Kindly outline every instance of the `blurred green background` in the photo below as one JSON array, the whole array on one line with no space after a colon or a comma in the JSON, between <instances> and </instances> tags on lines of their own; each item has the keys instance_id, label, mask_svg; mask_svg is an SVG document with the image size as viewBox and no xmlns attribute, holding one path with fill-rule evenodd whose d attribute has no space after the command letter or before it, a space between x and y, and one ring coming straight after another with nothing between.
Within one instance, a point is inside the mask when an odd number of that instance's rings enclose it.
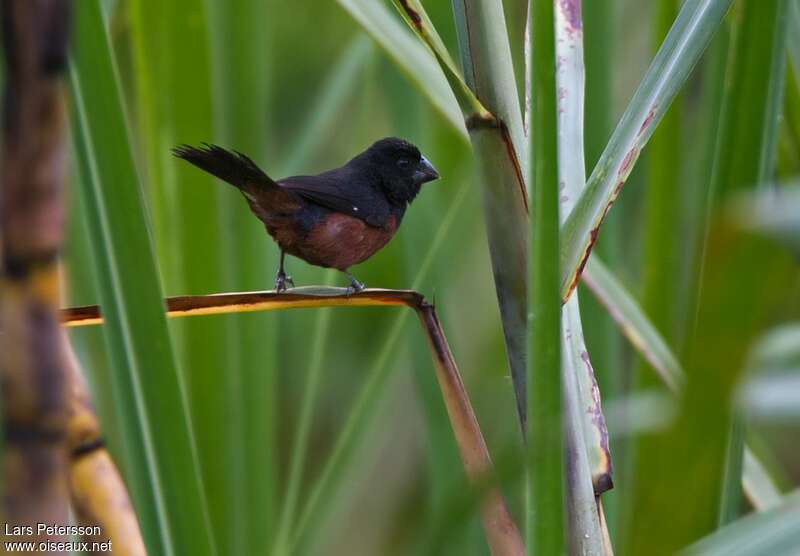
<instances>
[{"instance_id":1,"label":"blurred green background","mask_svg":"<svg viewBox=\"0 0 800 556\"><path fill-rule=\"evenodd\" d=\"M170 157L172 145L210 141L248 154L273 177L322 171L341 164L380 137L394 135L411 140L435 164L443 179L425 186L390 245L353 272L370 287L416 288L436 305L491 452L501 468L518 453L520 439L470 145L392 59L374 43L336 2L249 0L106 0L103 5L129 129L130 147L142 189L164 295L272 289L278 250L235 190ZM207 316L168 323L186 393L211 528L219 554L305 553L324 554L488 554L422 333L405 309L343 308ZM654 137L604 227L599 252L636 297L674 351L681 355L692 335L702 237L706 228L717 108L733 15L717 37ZM635 433L664 427L676 410L664 388L637 357L587 291L581 294L585 333L607 411L618 487L603 497L614 542L624 538L643 478L636 480ZM677 10L678 2L601 1L584 3L587 78L586 163L590 172ZM125 450L102 331L97 328L70 332L88 375L113 455ZM75 194L67 254L67 303L72 306L98 303L84 202ZM752 426L753 442L784 486L800 483L800 460L786 442L797 435L798 411L777 419L764 418ZM777 182L785 182L798 173L798 122L796 117L780 119ZM523 83L522 43L526 1L504 1L519 85ZM296 284L346 285L343 276L288 258L288 270ZM449 1L428 1L425 8L456 59L456 35ZM504 477L504 493L517 515L521 515L523 486L519 472ZM771 315L773 323L798 318L799 282L794 278L782 315ZM786 69L786 113L799 109L796 74ZM75 183L89 178L76 164Z\"/></svg>"}]
</instances>

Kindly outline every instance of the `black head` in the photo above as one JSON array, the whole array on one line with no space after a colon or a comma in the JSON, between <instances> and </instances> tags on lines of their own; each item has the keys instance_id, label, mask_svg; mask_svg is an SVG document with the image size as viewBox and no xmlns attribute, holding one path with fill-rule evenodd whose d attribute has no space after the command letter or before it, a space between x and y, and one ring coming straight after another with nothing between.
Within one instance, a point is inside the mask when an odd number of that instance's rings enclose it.
<instances>
[{"instance_id":1,"label":"black head","mask_svg":"<svg viewBox=\"0 0 800 556\"><path fill-rule=\"evenodd\" d=\"M417 147L405 140L393 137L389 137L377 141L363 153L355 158L353 162L358 161L359 165L366 164L372 172L380 178L381 187L389 200L398 204L410 203L417 195L422 184L439 178L439 174L427 159L422 155Z\"/></svg>"}]
</instances>

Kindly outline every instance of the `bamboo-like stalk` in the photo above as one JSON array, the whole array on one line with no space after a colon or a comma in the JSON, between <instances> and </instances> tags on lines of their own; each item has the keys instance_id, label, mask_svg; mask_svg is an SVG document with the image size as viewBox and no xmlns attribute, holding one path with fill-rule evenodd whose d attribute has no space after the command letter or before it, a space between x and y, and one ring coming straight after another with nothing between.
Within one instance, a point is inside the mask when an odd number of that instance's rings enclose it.
<instances>
[{"instance_id":1,"label":"bamboo-like stalk","mask_svg":"<svg viewBox=\"0 0 800 556\"><path fill-rule=\"evenodd\" d=\"M465 113L467 127L479 167L483 197L483 207L496 292L501 315L508 359L521 427L526 430L526 418L527 306L528 202L525 176L527 172L527 152L523 124L502 3L483 0L455 0L452 2L466 82L482 105L492 115Z\"/></svg>"},{"instance_id":2,"label":"bamboo-like stalk","mask_svg":"<svg viewBox=\"0 0 800 556\"><path fill-rule=\"evenodd\" d=\"M433 53L459 102L479 167L484 201L484 212L496 291L503 324L505 342L521 426L525 430L526 392L525 387L527 286L526 286L528 202L524 175L527 165L522 117L516 87L502 3L473 0L453 1L464 76L459 73L419 0L395 0L396 5L412 28Z\"/></svg>"},{"instance_id":3,"label":"bamboo-like stalk","mask_svg":"<svg viewBox=\"0 0 800 556\"><path fill-rule=\"evenodd\" d=\"M68 475L71 503L79 524L86 527L90 534L82 538L91 543L108 543L104 552L127 556L145 556L146 552L136 517L123 481L115 465L103 444L100 426L90 401L89 394L76 357L70 346L67 336L63 333L61 339L62 355L69 382L69 413L66 435L66 445L70 457ZM94 535L92 527L99 527L99 535Z\"/></svg>"},{"instance_id":4,"label":"bamboo-like stalk","mask_svg":"<svg viewBox=\"0 0 800 556\"><path fill-rule=\"evenodd\" d=\"M570 554L597 555L612 555L610 542L603 543L609 537L600 518L600 494L611 487L611 460L608 442L608 432L600 402L600 392L585 342L577 291L563 306L561 327L562 359L561 363L564 406L564 424L566 452L566 494L568 545ZM558 131L559 217L562 224L585 185L585 165L583 144L585 71L584 64L582 4L580 0L559 3L555 9L555 54L558 61L555 73L558 90Z\"/></svg>"},{"instance_id":5,"label":"bamboo-like stalk","mask_svg":"<svg viewBox=\"0 0 800 556\"><path fill-rule=\"evenodd\" d=\"M0 275L0 340L3 423L3 501L4 541L35 541L36 553L64 551L49 548L45 543L67 541L59 531L40 531L38 523L66 525L68 516L65 433L67 417L67 383L59 349L59 279L58 262L64 234L65 114L62 79L66 61L71 5L70 0L4 0L2 8L6 90L4 100L2 143L2 170L0 174L0 236L3 242ZM14 526L30 527L30 533L13 534Z\"/></svg>"},{"instance_id":6,"label":"bamboo-like stalk","mask_svg":"<svg viewBox=\"0 0 800 556\"><path fill-rule=\"evenodd\" d=\"M394 306L409 307L415 311L426 334L432 354L437 376L467 477L478 488L494 476L493 465L472 406L433 305L427 303L422 295L413 290L368 289L350 296L345 288L321 287L302 287L279 293L272 291L250 292L171 297L165 301L167 315L173 317L299 308L350 306ZM517 527L498 488L490 487L482 491L481 515L488 542L493 555L524 555L524 547ZM61 314L65 326L84 326L102 324L102 316L98 306L65 309Z\"/></svg>"}]
</instances>

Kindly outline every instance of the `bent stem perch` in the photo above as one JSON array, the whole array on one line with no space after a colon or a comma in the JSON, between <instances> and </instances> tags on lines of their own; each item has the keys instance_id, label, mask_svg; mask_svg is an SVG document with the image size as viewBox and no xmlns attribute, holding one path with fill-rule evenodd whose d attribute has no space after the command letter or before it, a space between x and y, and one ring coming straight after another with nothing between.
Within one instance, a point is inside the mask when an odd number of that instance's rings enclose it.
<instances>
[{"instance_id":1,"label":"bent stem perch","mask_svg":"<svg viewBox=\"0 0 800 556\"><path fill-rule=\"evenodd\" d=\"M410 290L368 289L353 295L347 295L345 288L315 287L302 287L279 293L273 291L230 293L207 295L170 297L165 302L167 316L172 317L299 308L349 306L406 306L415 311L425 332L432 353L438 381L467 477L475 485L481 486L494 475L492 462L469 398L434 308L417 292ZM481 506L481 515L488 543L493 555L524 555L524 548L521 537L497 486L485 489ZM103 319L98 305L66 309L61 313L64 326L70 327L102 324Z\"/></svg>"}]
</instances>

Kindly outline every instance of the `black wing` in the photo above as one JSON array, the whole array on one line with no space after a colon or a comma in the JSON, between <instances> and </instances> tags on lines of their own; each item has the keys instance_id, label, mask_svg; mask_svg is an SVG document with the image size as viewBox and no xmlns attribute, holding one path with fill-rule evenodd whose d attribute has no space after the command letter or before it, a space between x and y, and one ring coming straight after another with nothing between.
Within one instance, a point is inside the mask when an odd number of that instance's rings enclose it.
<instances>
[{"instance_id":1,"label":"black wing","mask_svg":"<svg viewBox=\"0 0 800 556\"><path fill-rule=\"evenodd\" d=\"M384 227L389 217L389 205L384 195L368 184L363 183L365 176L354 175L344 167L314 176L294 176L278 181L280 185L307 200L334 211L350 215L362 220L371 226L378 227Z\"/></svg>"}]
</instances>

